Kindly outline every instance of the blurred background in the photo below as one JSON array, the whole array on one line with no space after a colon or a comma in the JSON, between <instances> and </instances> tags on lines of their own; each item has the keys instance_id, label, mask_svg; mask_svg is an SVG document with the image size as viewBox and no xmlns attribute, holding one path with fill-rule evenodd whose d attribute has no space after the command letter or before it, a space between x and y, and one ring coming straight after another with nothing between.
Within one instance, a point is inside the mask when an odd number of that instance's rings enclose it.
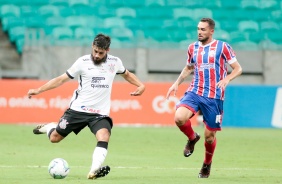
<instances>
[{"instance_id":1,"label":"blurred background","mask_svg":"<svg viewBox=\"0 0 282 184\"><path fill-rule=\"evenodd\" d=\"M238 0L234 1L224 0L0 0L0 18L1 22L0 33L0 78L18 80L24 79L47 80L64 73L79 56L91 53L91 46L94 36L99 33L109 34L112 39L110 54L120 57L126 68L135 73L141 80L155 84L174 82L185 65L187 46L197 39L197 24L202 17L212 17L216 23L214 38L228 42L236 52L237 58L243 68L243 74L232 82L226 94L227 98L232 100L226 102L227 110L225 117L235 127L239 121L248 127L249 122L266 127L282 127L282 93L280 89L282 82L282 31L282 0ZM9 108L9 97L2 98L2 107ZM161 93L166 93L167 85ZM164 105L163 109L167 109L168 105ZM169 110L164 110L164 113L169 113ZM122 79L117 77L117 81Z\"/></svg>"}]
</instances>

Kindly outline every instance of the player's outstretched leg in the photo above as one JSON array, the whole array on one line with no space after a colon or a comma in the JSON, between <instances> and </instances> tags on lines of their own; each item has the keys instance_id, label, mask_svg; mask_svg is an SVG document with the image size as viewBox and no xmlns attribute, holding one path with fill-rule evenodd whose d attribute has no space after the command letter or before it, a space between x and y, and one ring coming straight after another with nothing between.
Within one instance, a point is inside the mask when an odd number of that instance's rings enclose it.
<instances>
[{"instance_id":1,"label":"player's outstretched leg","mask_svg":"<svg viewBox=\"0 0 282 184\"><path fill-rule=\"evenodd\" d=\"M184 156L187 157L188 157L193 153L195 144L200 140L200 135L197 133L195 133L195 138L192 140L188 140L187 144L185 145L184 152Z\"/></svg>"},{"instance_id":2,"label":"player's outstretched leg","mask_svg":"<svg viewBox=\"0 0 282 184\"><path fill-rule=\"evenodd\" d=\"M48 130L48 128L52 127L56 127L57 125L57 123L53 122L52 123L44 124L40 124L36 126L33 130L33 133L36 134L46 134Z\"/></svg>"},{"instance_id":3,"label":"player's outstretched leg","mask_svg":"<svg viewBox=\"0 0 282 184\"><path fill-rule=\"evenodd\" d=\"M208 178L210 174L211 166L212 163L208 164L203 163L203 165L198 176L198 178Z\"/></svg>"},{"instance_id":4,"label":"player's outstretched leg","mask_svg":"<svg viewBox=\"0 0 282 184\"><path fill-rule=\"evenodd\" d=\"M93 173L90 172L87 177L89 179L96 179L101 177L105 177L108 173L109 175L110 169L110 167L108 166L104 166L102 167Z\"/></svg>"}]
</instances>

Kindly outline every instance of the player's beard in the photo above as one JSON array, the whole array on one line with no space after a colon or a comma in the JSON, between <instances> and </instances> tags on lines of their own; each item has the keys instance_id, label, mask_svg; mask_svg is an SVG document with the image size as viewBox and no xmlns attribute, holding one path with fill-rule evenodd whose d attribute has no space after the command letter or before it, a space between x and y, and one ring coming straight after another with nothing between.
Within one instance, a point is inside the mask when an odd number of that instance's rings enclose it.
<instances>
[{"instance_id":1,"label":"player's beard","mask_svg":"<svg viewBox=\"0 0 282 184\"><path fill-rule=\"evenodd\" d=\"M99 65L104 62L106 61L107 55L105 55L105 57L101 59L94 58L92 54L91 55L92 61L93 61L95 65Z\"/></svg>"},{"instance_id":2,"label":"player's beard","mask_svg":"<svg viewBox=\"0 0 282 184\"><path fill-rule=\"evenodd\" d=\"M209 37L205 37L204 39L203 36L200 40L198 37L198 41L202 42L203 43L207 42L209 39Z\"/></svg>"}]
</instances>

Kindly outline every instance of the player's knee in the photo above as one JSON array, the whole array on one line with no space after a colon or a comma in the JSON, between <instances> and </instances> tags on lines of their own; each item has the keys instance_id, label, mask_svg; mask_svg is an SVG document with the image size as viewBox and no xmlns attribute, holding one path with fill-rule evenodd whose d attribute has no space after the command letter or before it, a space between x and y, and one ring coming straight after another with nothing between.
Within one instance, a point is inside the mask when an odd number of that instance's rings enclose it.
<instances>
[{"instance_id":1,"label":"player's knee","mask_svg":"<svg viewBox=\"0 0 282 184\"><path fill-rule=\"evenodd\" d=\"M213 136L209 137L206 137L205 139L206 143L211 144L214 142L215 138L216 137L211 137Z\"/></svg>"},{"instance_id":2,"label":"player's knee","mask_svg":"<svg viewBox=\"0 0 282 184\"><path fill-rule=\"evenodd\" d=\"M174 120L177 126L181 126L185 124L186 120L186 119L180 116L175 116Z\"/></svg>"},{"instance_id":3,"label":"player's knee","mask_svg":"<svg viewBox=\"0 0 282 184\"><path fill-rule=\"evenodd\" d=\"M51 143L57 143L61 141L58 137L54 136L50 136L49 139Z\"/></svg>"}]
</instances>

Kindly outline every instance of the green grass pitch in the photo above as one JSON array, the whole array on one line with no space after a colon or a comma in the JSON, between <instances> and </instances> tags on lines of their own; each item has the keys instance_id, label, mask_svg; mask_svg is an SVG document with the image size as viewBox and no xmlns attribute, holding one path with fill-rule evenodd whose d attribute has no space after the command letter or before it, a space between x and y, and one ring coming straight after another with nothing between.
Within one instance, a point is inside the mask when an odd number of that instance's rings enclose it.
<instances>
[{"instance_id":1,"label":"green grass pitch","mask_svg":"<svg viewBox=\"0 0 282 184\"><path fill-rule=\"evenodd\" d=\"M65 184L63 183L72 184L93 183L102 184L158 184L207 183L212 184L225 183L282 183L282 129L261 129L225 128L217 134L218 142L213 161L210 178L206 179L201 179L197 178L204 156L204 150L203 127L199 127L195 129L202 137L196 146L193 155L186 159L182 153L186 138L176 127L141 127L137 128L131 127L114 127L112 131L112 135L109 146L109 151L105 163L111 167L111 171L108 176L98 179L94 181L85 179L90 168L92 153L96 143L96 139L86 127L79 135L71 134L59 144L51 144L48 140L46 135L33 135L32 130L34 126L28 125L9 125L1 124L0 129L0 184ZM48 174L47 167L50 161L57 157L65 158L70 166L70 173L65 179L59 180L54 179Z\"/></svg>"}]
</instances>

